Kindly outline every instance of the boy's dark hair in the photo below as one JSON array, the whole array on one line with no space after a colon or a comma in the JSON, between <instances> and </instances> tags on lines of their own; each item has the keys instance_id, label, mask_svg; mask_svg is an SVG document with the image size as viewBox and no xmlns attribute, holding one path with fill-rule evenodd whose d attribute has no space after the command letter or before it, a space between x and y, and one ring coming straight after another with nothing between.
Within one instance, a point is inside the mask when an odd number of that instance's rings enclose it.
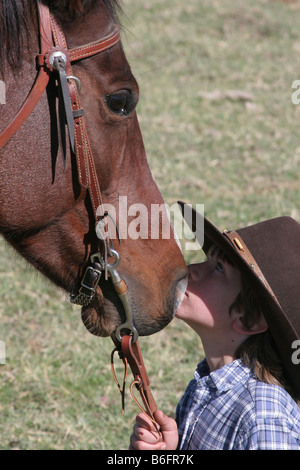
<instances>
[{"instance_id":1,"label":"boy's dark hair","mask_svg":"<svg viewBox=\"0 0 300 470\"><path fill-rule=\"evenodd\" d=\"M269 329L265 332L249 336L237 349L235 353L236 359L239 358L252 370L260 381L282 387L295 399L299 398L294 395L293 391L286 378L284 373L283 364L276 347ZM242 289L230 307L230 314L234 311L243 312L241 319L242 324L247 328L251 328L259 318L261 314L264 314L254 293L242 276ZM229 257L220 249L214 244L209 251L209 256L215 256L219 259L225 261L234 266Z\"/></svg>"}]
</instances>

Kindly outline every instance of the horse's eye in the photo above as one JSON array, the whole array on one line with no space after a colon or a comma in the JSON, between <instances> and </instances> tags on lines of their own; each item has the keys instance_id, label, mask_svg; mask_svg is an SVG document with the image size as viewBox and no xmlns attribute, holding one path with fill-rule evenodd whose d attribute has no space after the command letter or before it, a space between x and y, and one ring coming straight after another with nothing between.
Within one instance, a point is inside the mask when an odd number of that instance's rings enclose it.
<instances>
[{"instance_id":1,"label":"horse's eye","mask_svg":"<svg viewBox=\"0 0 300 470\"><path fill-rule=\"evenodd\" d=\"M133 110L135 105L135 101L133 95L127 90L124 90L105 96L105 100L108 107L113 113L121 115L126 116Z\"/></svg>"}]
</instances>

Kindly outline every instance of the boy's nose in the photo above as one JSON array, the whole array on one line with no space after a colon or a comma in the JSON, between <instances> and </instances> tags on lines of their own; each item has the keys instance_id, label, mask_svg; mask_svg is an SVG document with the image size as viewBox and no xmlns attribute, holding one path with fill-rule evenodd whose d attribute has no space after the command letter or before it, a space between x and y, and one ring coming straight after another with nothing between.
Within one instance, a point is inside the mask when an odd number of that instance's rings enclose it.
<instances>
[{"instance_id":1,"label":"boy's nose","mask_svg":"<svg viewBox=\"0 0 300 470\"><path fill-rule=\"evenodd\" d=\"M189 279L190 279L195 282L200 281L201 281L206 270L208 265L208 261L207 261L200 263L192 264L188 266Z\"/></svg>"}]
</instances>

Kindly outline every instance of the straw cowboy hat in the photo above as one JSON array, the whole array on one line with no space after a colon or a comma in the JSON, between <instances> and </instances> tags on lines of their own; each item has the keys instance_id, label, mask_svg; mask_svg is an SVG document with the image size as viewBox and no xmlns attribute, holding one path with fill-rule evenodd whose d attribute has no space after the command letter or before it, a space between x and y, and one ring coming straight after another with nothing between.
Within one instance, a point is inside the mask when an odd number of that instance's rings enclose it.
<instances>
[{"instance_id":1,"label":"straw cowboy hat","mask_svg":"<svg viewBox=\"0 0 300 470\"><path fill-rule=\"evenodd\" d=\"M225 231L221 233L214 225L188 205L180 201L178 201L183 217L206 254L211 245L215 244L223 250L240 270L255 293L282 360L287 378L300 398L300 224L290 217L280 217L268 220L234 231Z\"/></svg>"}]
</instances>

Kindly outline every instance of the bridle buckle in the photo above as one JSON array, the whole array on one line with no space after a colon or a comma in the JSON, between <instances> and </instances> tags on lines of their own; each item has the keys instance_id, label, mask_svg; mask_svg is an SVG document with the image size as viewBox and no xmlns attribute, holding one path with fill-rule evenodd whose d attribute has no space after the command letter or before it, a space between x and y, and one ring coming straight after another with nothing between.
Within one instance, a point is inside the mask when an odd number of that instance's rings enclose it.
<instances>
[{"instance_id":1,"label":"bridle buckle","mask_svg":"<svg viewBox=\"0 0 300 470\"><path fill-rule=\"evenodd\" d=\"M88 266L85 272L81 281L81 286L77 294L70 294L70 302L76 304L83 306L88 306L92 301L96 293L96 289L100 280L102 274L102 270L97 267L93 266Z\"/></svg>"}]
</instances>

